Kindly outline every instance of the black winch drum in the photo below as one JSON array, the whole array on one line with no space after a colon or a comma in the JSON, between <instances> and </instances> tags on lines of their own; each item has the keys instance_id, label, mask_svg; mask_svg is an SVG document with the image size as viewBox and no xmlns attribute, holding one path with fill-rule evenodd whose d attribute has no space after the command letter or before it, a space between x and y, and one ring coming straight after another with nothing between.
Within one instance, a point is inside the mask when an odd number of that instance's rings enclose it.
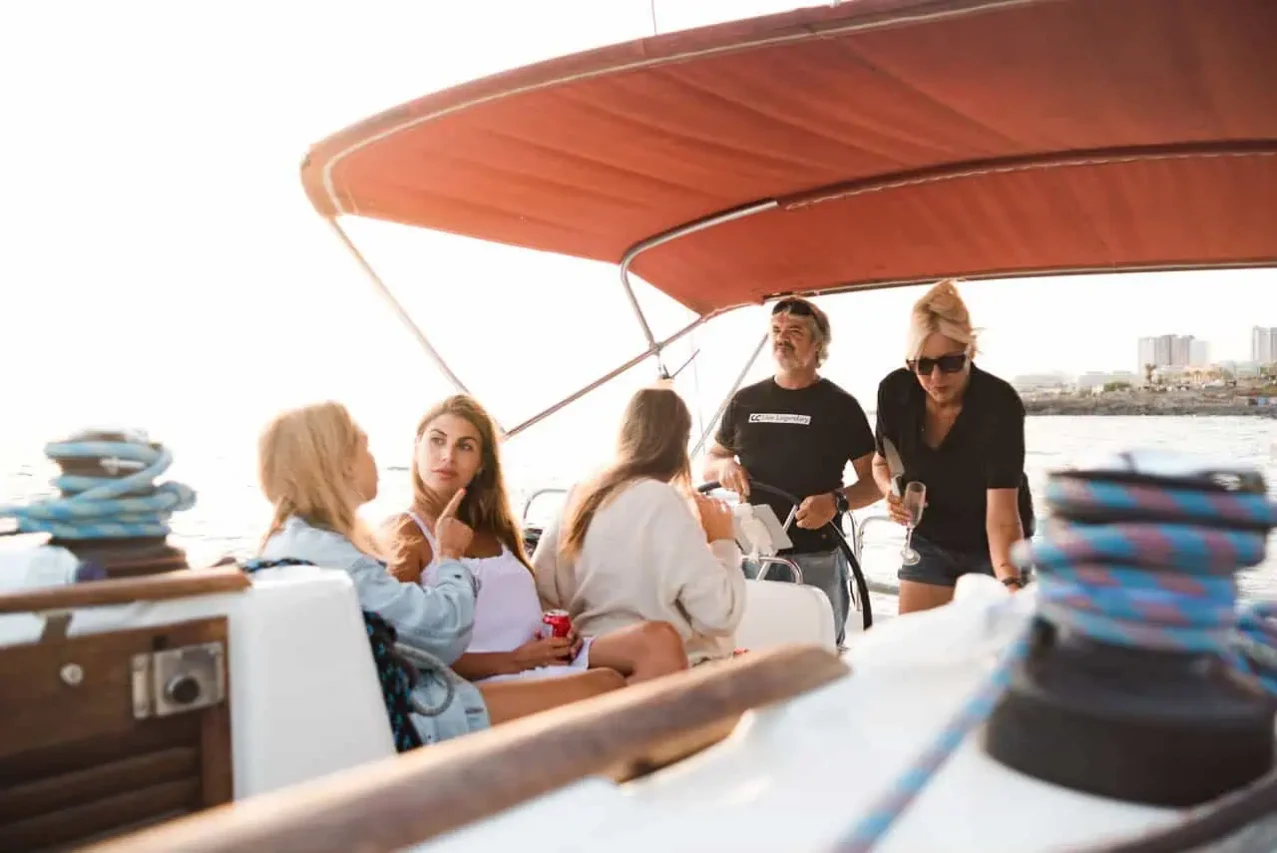
<instances>
[{"instance_id":1,"label":"black winch drum","mask_svg":"<svg viewBox=\"0 0 1277 853\"><path fill-rule=\"evenodd\" d=\"M1274 768L1274 702L1262 687L1240 677L1218 655L1144 650L1101 642L1036 616L1028 654L1013 671L1009 685L986 722L983 741L987 753L1006 766L1042 780L1098 796L1163 807L1188 807L1204 803L1255 781ZM1127 466L1064 472L1053 475L1220 492L1264 488L1254 471L1151 469L1147 458L1123 453ZM1116 516L1067 519L1082 523L1127 520Z\"/></svg>"}]
</instances>

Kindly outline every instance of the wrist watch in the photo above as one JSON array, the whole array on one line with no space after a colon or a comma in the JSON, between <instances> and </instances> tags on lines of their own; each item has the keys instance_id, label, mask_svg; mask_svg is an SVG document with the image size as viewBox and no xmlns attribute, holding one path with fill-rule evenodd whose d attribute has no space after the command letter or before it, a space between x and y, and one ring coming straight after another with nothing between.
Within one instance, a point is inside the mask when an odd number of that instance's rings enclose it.
<instances>
[{"instance_id":1,"label":"wrist watch","mask_svg":"<svg viewBox=\"0 0 1277 853\"><path fill-rule=\"evenodd\" d=\"M1023 589L1024 587L1024 582L1021 576L1010 576L1000 579L1002 584L1008 587L1013 587Z\"/></svg>"},{"instance_id":2,"label":"wrist watch","mask_svg":"<svg viewBox=\"0 0 1277 853\"><path fill-rule=\"evenodd\" d=\"M831 493L835 503L837 513L840 514L846 513L849 509L849 502L844 492L840 489L836 489Z\"/></svg>"}]
</instances>

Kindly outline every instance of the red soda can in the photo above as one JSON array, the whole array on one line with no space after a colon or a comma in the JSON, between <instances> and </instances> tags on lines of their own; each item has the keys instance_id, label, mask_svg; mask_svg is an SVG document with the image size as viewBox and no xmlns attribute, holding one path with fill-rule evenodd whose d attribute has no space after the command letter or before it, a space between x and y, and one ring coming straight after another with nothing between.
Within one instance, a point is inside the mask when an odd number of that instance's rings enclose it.
<instances>
[{"instance_id":1,"label":"red soda can","mask_svg":"<svg viewBox=\"0 0 1277 853\"><path fill-rule=\"evenodd\" d=\"M555 637L566 638L571 630L572 623L568 612L560 609L546 611L543 615L540 633L541 638Z\"/></svg>"}]
</instances>

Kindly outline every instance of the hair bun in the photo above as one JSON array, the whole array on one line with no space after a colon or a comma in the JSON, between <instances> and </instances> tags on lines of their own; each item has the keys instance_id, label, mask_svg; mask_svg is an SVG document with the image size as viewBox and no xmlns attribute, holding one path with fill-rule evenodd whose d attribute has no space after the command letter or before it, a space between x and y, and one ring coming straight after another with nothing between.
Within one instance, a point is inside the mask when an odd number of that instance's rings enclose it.
<instances>
[{"instance_id":1,"label":"hair bun","mask_svg":"<svg viewBox=\"0 0 1277 853\"><path fill-rule=\"evenodd\" d=\"M915 358L921 350L928 334L939 332L953 340L967 345L968 353L974 357L977 350L977 334L972 325L968 309L958 290L956 280L946 278L936 283L914 304L911 314L906 358Z\"/></svg>"},{"instance_id":2,"label":"hair bun","mask_svg":"<svg viewBox=\"0 0 1277 853\"><path fill-rule=\"evenodd\" d=\"M959 326L970 327L970 316L967 307L958 290L953 279L945 279L934 285L918 302L916 308Z\"/></svg>"}]
</instances>

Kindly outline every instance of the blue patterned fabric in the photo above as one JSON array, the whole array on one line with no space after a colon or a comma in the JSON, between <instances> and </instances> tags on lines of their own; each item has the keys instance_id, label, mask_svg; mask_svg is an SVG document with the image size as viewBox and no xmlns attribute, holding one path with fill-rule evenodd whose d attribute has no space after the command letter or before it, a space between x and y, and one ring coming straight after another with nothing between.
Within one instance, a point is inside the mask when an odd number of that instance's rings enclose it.
<instances>
[{"instance_id":1,"label":"blue patterned fabric","mask_svg":"<svg viewBox=\"0 0 1277 853\"><path fill-rule=\"evenodd\" d=\"M423 746L423 742L409 715L412 710L410 695L417 682L418 674L414 666L395 652L396 632L393 626L375 613L362 611L397 751L404 752Z\"/></svg>"}]
</instances>

